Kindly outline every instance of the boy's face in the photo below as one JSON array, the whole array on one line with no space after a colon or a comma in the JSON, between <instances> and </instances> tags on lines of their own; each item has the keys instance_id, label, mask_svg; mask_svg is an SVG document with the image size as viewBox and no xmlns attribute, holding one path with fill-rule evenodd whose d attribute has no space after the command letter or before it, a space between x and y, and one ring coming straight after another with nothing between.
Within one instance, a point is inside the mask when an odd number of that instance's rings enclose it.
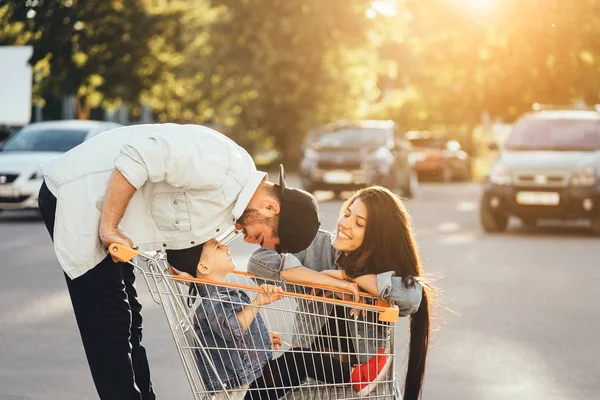
<instances>
[{"instance_id":1,"label":"boy's face","mask_svg":"<svg viewBox=\"0 0 600 400\"><path fill-rule=\"evenodd\" d=\"M210 274L225 274L235 269L236 265L231 256L229 249L229 247L220 243L214 239L205 242L199 263L202 264L210 269Z\"/></svg>"}]
</instances>

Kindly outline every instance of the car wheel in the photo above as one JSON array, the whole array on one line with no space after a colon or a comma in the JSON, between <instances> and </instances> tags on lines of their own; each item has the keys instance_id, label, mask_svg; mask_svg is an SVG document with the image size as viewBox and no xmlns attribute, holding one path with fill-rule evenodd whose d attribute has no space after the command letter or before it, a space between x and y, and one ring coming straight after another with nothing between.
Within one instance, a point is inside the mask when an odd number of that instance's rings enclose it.
<instances>
[{"instance_id":1,"label":"car wheel","mask_svg":"<svg viewBox=\"0 0 600 400\"><path fill-rule=\"evenodd\" d=\"M596 219L591 221L591 225L592 231L595 236L600 236L600 218L596 218Z\"/></svg>"},{"instance_id":2,"label":"car wheel","mask_svg":"<svg viewBox=\"0 0 600 400\"><path fill-rule=\"evenodd\" d=\"M522 225L529 228L535 227L537 224L537 219L533 218L521 218Z\"/></svg>"},{"instance_id":3,"label":"car wheel","mask_svg":"<svg viewBox=\"0 0 600 400\"><path fill-rule=\"evenodd\" d=\"M388 175L382 178L380 185L385 187L394 193L399 195L402 190L402 187L398 177L397 168L394 164L390 170Z\"/></svg>"},{"instance_id":4,"label":"car wheel","mask_svg":"<svg viewBox=\"0 0 600 400\"><path fill-rule=\"evenodd\" d=\"M451 168L447 166L443 168L441 172L440 177L441 182L447 183L452 182L453 178L453 173Z\"/></svg>"},{"instance_id":5,"label":"car wheel","mask_svg":"<svg viewBox=\"0 0 600 400\"><path fill-rule=\"evenodd\" d=\"M307 179L303 179L302 182L302 186L303 190L312 194L314 194L315 188L314 190L314 186L311 181Z\"/></svg>"},{"instance_id":6,"label":"car wheel","mask_svg":"<svg viewBox=\"0 0 600 400\"><path fill-rule=\"evenodd\" d=\"M480 222L485 232L492 233L502 232L506 230L508 223L508 216L494 212L486 206L480 206Z\"/></svg>"},{"instance_id":7,"label":"car wheel","mask_svg":"<svg viewBox=\"0 0 600 400\"><path fill-rule=\"evenodd\" d=\"M471 181L472 177L472 172L470 163L466 166L464 174L464 181L467 182Z\"/></svg>"},{"instance_id":8,"label":"car wheel","mask_svg":"<svg viewBox=\"0 0 600 400\"><path fill-rule=\"evenodd\" d=\"M402 190L402 196L408 199L411 199L415 197L418 190L419 184L419 182L417 174L415 171L412 171L409 176L408 182L405 185Z\"/></svg>"}]
</instances>

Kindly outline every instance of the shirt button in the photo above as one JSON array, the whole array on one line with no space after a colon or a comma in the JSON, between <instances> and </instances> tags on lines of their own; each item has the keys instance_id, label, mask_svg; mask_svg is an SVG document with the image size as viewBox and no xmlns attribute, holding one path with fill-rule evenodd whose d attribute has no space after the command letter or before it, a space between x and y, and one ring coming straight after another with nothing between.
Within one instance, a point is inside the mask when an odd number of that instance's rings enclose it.
<instances>
[{"instance_id":1,"label":"shirt button","mask_svg":"<svg viewBox=\"0 0 600 400\"><path fill-rule=\"evenodd\" d=\"M221 229L216 229L216 232L219 232L220 230Z\"/></svg>"},{"instance_id":2,"label":"shirt button","mask_svg":"<svg viewBox=\"0 0 600 400\"><path fill-rule=\"evenodd\" d=\"M175 200L174 199L173 204L177 205L175 204L178 204L178 202L179 201Z\"/></svg>"},{"instance_id":3,"label":"shirt button","mask_svg":"<svg viewBox=\"0 0 600 400\"><path fill-rule=\"evenodd\" d=\"M195 243L195 241L191 241L191 244L194 245Z\"/></svg>"},{"instance_id":4,"label":"shirt button","mask_svg":"<svg viewBox=\"0 0 600 400\"><path fill-rule=\"evenodd\" d=\"M175 224L179 224L180 222L180 220L176 220L175 223Z\"/></svg>"},{"instance_id":5,"label":"shirt button","mask_svg":"<svg viewBox=\"0 0 600 400\"><path fill-rule=\"evenodd\" d=\"M167 247L167 244L163 244L163 247Z\"/></svg>"}]
</instances>

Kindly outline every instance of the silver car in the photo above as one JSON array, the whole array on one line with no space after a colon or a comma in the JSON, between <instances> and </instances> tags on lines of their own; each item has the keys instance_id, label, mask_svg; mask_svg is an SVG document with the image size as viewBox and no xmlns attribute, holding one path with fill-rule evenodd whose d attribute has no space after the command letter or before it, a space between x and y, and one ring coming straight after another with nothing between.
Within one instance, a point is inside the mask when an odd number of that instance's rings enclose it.
<instances>
[{"instance_id":1,"label":"silver car","mask_svg":"<svg viewBox=\"0 0 600 400\"><path fill-rule=\"evenodd\" d=\"M541 219L559 219L563 220L582 219L590 221L594 232L600 236L600 112L593 110L552 110L528 114L519 119L503 147L485 182L480 207L480 220L484 230L488 232L505 231L510 216L518 217L527 226L533 226Z\"/></svg>"},{"instance_id":2,"label":"silver car","mask_svg":"<svg viewBox=\"0 0 600 400\"><path fill-rule=\"evenodd\" d=\"M38 207L37 197L42 181L42 176L39 170L40 165L80 144L86 140L101 133L122 126L116 123L101 121L65 120L35 123L28 125L8 139L0 148L0 210L11 209L34 209Z\"/></svg>"}]
</instances>

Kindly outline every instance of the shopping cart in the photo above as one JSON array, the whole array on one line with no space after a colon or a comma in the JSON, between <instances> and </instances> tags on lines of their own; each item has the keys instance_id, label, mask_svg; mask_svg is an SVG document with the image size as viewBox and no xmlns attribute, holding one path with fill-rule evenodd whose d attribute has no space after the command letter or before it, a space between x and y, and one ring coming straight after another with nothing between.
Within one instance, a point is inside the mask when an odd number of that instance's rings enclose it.
<instances>
[{"instance_id":1,"label":"shopping cart","mask_svg":"<svg viewBox=\"0 0 600 400\"><path fill-rule=\"evenodd\" d=\"M266 351L254 349L211 348L197 328L199 323L195 307L221 307L217 300L200 297L189 290L190 284L225 287L244 291L252 297L262 290L258 285L267 283L283 287L282 299L262 307L260 312L270 330L278 333L283 340L284 347L273 351L274 358L293 347L309 348L313 353L328 353L342 361L353 363L363 362L376 354L377 349L385 348L391 364L387 374L370 394L360 398L379 399L401 399L396 370L395 328L399 313L398 308L362 292L360 301L352 301L352 293L320 285L295 284L255 276L248 273L234 271L228 275L228 281L224 283L178 275L166 262L166 253L162 251L145 253L117 244L112 244L109 248L111 255L123 262L131 263L143 277L155 302L162 306L194 398L200 400L243 399L248 389L248 384L217 391L208 390L200 369L211 371L211 376L218 380L220 388L226 387L218 376L217 367L225 353L213 350L231 350L251 352ZM325 383L309 379L299 386L279 388L287 391L282 399L334 400L359 398L351 385ZM337 330L335 326L346 326L346 332Z\"/></svg>"}]
</instances>

